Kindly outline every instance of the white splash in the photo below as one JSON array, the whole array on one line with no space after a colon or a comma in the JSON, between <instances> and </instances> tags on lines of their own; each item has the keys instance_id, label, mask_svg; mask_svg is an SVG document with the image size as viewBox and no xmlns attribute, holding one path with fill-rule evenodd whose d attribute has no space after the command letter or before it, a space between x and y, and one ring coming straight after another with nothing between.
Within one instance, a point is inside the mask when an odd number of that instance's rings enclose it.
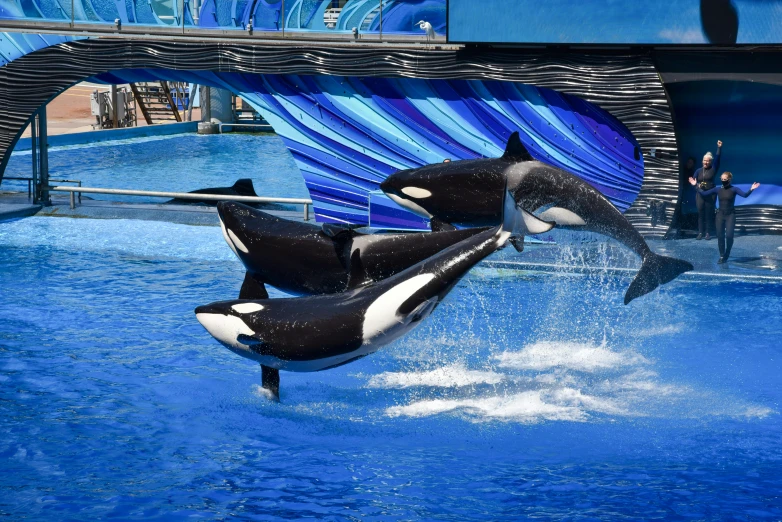
<instances>
[{"instance_id":1,"label":"white splash","mask_svg":"<svg viewBox=\"0 0 782 522\"><path fill-rule=\"evenodd\" d=\"M552 393L540 390L531 390L507 396L494 396L483 398L451 399L438 399L418 401L404 406L395 406L387 409L386 414L392 417L404 416L413 417L421 417L452 412L460 412L475 420L500 420L527 423L535 423L543 421L568 421L585 422L589 417L588 409L598 412L614 413L624 411L610 400L584 395L578 390L566 388Z\"/></svg>"},{"instance_id":2,"label":"white splash","mask_svg":"<svg viewBox=\"0 0 782 522\"><path fill-rule=\"evenodd\" d=\"M651 337L665 335L674 335L683 332L686 328L686 324L684 323L667 325L638 330L634 333L638 336L643 337Z\"/></svg>"},{"instance_id":3,"label":"white splash","mask_svg":"<svg viewBox=\"0 0 782 522\"><path fill-rule=\"evenodd\" d=\"M468 370L462 364L456 364L427 371L399 372L385 372L370 378L368 386L372 388L405 388L421 386L448 388L474 385L479 384L498 384L505 379L504 375L491 371Z\"/></svg>"},{"instance_id":4,"label":"white splash","mask_svg":"<svg viewBox=\"0 0 782 522\"><path fill-rule=\"evenodd\" d=\"M648 364L648 360L639 354L632 352L618 352L610 350L604 345L599 346L584 343L543 341L527 346L518 352L505 352L495 357L500 367L525 370L537 370L541 371L557 368L593 373L599 371Z\"/></svg>"}]
</instances>

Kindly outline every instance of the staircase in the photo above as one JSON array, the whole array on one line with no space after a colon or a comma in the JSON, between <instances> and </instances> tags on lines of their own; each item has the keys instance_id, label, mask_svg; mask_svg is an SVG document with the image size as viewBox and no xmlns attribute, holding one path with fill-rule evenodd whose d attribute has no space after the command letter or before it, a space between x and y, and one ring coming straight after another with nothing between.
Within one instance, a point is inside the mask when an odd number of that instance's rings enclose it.
<instances>
[{"instance_id":1,"label":"staircase","mask_svg":"<svg viewBox=\"0 0 782 522\"><path fill-rule=\"evenodd\" d=\"M183 122L182 114L186 112L189 101L189 95L184 82L173 82L162 81L158 82L143 82L130 84L136 103L148 126L149 125L171 122Z\"/></svg>"}]
</instances>

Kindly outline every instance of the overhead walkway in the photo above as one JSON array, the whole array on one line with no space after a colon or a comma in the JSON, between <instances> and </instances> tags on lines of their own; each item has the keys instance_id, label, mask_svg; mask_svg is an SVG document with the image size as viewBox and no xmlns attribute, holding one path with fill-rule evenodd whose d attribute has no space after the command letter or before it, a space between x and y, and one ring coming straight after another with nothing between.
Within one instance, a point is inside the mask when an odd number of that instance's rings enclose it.
<instances>
[{"instance_id":1,"label":"overhead walkway","mask_svg":"<svg viewBox=\"0 0 782 522\"><path fill-rule=\"evenodd\" d=\"M64 22L71 29L77 28L93 32L124 31L136 26L203 31L218 30L221 34L236 33L298 33L302 36L330 39L338 35L353 39L373 35L426 37L426 31L420 26L420 22L427 22L438 37L443 39L446 31L446 0L336 0L204 0L199 9L188 0L0 0L0 28L37 28L41 30L60 30Z\"/></svg>"}]
</instances>

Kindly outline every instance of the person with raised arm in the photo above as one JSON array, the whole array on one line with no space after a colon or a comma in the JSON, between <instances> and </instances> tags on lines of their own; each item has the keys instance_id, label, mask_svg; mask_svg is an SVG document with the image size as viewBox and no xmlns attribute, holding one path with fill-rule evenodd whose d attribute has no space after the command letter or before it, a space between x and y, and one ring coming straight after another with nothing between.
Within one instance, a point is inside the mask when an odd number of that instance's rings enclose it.
<instances>
[{"instance_id":1,"label":"person with raised arm","mask_svg":"<svg viewBox=\"0 0 782 522\"><path fill-rule=\"evenodd\" d=\"M722 141L718 140L716 158L709 151L704 155L702 161L702 167L696 170L690 182L705 191L715 188L715 184L714 180L719 169L721 154ZM715 196L703 196L699 191L696 195L696 204L698 212L698 228L699 232L696 238L698 240L704 238L707 240L711 239L710 232L714 230L715 216ZM691 182L694 178L695 183Z\"/></svg>"},{"instance_id":2,"label":"person with raised arm","mask_svg":"<svg viewBox=\"0 0 782 522\"><path fill-rule=\"evenodd\" d=\"M717 196L719 200L719 209L716 216L716 224L720 257L718 263L725 263L729 257L734 240L735 216L735 200L737 195L746 198L756 189L761 185L757 182L753 183L749 191L746 192L738 187L732 185L732 172L724 172L721 176L722 186L713 188L708 190L703 190L694 178L690 178L690 183L695 186L698 193L701 197Z\"/></svg>"}]
</instances>

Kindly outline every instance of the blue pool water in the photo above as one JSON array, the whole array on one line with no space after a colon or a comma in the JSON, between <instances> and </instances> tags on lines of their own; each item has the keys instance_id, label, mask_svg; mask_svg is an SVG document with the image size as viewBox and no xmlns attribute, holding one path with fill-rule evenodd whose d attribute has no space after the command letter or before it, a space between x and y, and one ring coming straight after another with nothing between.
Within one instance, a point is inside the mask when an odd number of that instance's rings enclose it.
<instances>
[{"instance_id":1,"label":"blue pool water","mask_svg":"<svg viewBox=\"0 0 782 522\"><path fill-rule=\"evenodd\" d=\"M309 197L306 187L291 155L279 137L273 134L253 135L245 134L205 135L184 134L172 136L133 139L80 146L52 147L49 154L50 177L82 180L83 186L92 187L184 192L205 188L230 186L240 178L252 178L257 195L271 197ZM15 152L10 159L5 175L11 177L30 177L32 156L27 152ZM95 199L136 202L161 202L162 198L150 198L93 194L89 196ZM5 180L1 183L4 190L26 190L26 182Z\"/></svg>"},{"instance_id":2,"label":"blue pool water","mask_svg":"<svg viewBox=\"0 0 782 522\"><path fill-rule=\"evenodd\" d=\"M42 520L117 518L125 520L314 518L332 520L479 520L533 517L544 520L667 519L776 520L782 518L782 437L780 376L782 372L782 285L729 280L681 279L624 307L621 299L629 280L600 273L576 275L497 270L484 264L472 271L418 330L379 352L344 367L313 374L282 373L282 404L270 403L261 396L259 367L219 346L194 319L194 306L237 295L243 272L216 228L135 221L35 217L0 225L0 514ZM557 255L577 265L579 245L563 244ZM491 259L524 257L507 249Z\"/></svg>"}]
</instances>

